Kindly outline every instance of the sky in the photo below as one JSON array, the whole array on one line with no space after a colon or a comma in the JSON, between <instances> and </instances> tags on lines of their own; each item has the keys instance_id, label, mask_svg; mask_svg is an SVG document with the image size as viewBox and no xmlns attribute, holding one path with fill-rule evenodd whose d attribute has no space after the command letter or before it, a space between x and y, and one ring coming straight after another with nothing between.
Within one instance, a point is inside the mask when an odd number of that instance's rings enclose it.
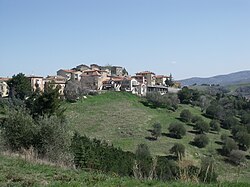
<instances>
[{"instance_id":1,"label":"sky","mask_svg":"<svg viewBox=\"0 0 250 187\"><path fill-rule=\"evenodd\" d=\"M193 77L206 77L250 69L250 0L0 0L0 77L9 77L20 72L29 75L33 74L42 76L55 75L58 69L69 69L81 64L117 65L124 66L131 75L137 72L145 70L153 71L157 74L173 75L175 80Z\"/></svg>"}]
</instances>

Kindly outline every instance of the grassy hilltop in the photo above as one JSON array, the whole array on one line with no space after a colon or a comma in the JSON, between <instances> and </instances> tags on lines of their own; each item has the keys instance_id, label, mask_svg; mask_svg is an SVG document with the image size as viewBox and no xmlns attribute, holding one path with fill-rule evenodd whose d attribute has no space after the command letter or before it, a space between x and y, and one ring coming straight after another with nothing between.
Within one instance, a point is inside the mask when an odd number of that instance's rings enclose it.
<instances>
[{"instance_id":1,"label":"grassy hilltop","mask_svg":"<svg viewBox=\"0 0 250 187\"><path fill-rule=\"evenodd\" d=\"M222 129L219 134L213 132L207 133L210 141L209 145L204 148L198 148L190 144L195 135L192 125L185 125L188 134L181 139L174 139L168 136L168 127L171 122L179 121L180 112L184 109L188 109L195 115L200 115L205 121L209 122L211 120L202 116L199 108L188 105L179 105L178 111L173 112L163 108L151 108L143 105L140 98L134 95L127 93L119 92L109 92L96 96L91 96L86 99L81 100L76 103L66 103L65 106L67 108L66 115L72 130L75 130L82 134L95 138L108 141L117 147L120 147L124 150L135 151L137 145L141 143L145 143L149 146L150 150L153 155L169 155L169 149L177 142L185 145L186 149L186 158L199 164L201 158L207 155L213 155L216 161L217 170L219 174L219 180L224 181L236 181L249 182L250 172L250 168L238 168L224 161L224 157L223 157L217 153L217 149L221 148L220 141L220 135L224 133L229 134L229 130ZM163 135L158 140L154 141L150 140L151 135L150 130L155 122L161 123Z\"/></svg>"}]
</instances>

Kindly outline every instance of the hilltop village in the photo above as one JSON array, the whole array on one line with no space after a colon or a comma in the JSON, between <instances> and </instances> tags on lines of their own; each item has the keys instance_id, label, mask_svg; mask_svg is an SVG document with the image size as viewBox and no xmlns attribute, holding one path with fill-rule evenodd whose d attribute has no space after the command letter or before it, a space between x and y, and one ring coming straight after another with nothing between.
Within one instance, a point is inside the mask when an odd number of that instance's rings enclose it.
<instances>
[{"instance_id":1,"label":"hilltop village","mask_svg":"<svg viewBox=\"0 0 250 187\"><path fill-rule=\"evenodd\" d=\"M57 75L44 77L31 75L32 76L27 76L30 80L33 91L39 88L39 90L44 91L45 85L49 83L54 85L56 87L60 87L59 92L62 97L64 94L64 89L67 85L67 81L79 81L83 87L87 89L92 91L99 92L107 90L120 91L125 91L130 92L137 95L145 96L147 92L159 92L162 94L169 92L178 92L180 87L181 87L180 83L172 81L172 75L167 76L165 75L157 75L154 73L149 71L145 71L139 72L134 75L130 76L125 68L120 66L100 66L96 64L91 64L90 66L82 64L70 69L61 69L57 71ZM9 93L9 90L7 82L10 78L0 78L0 97L7 97Z\"/></svg>"}]
</instances>

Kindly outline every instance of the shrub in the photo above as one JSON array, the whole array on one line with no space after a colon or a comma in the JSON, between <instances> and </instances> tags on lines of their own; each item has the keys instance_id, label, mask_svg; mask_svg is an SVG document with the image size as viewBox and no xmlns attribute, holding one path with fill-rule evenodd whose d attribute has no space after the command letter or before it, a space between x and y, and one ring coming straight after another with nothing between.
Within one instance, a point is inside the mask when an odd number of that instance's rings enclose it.
<instances>
[{"instance_id":1,"label":"shrub","mask_svg":"<svg viewBox=\"0 0 250 187\"><path fill-rule=\"evenodd\" d=\"M222 124L225 129L230 129L230 128L239 124L239 121L235 118L231 116L227 117L226 117L224 121L223 120Z\"/></svg>"},{"instance_id":2,"label":"shrub","mask_svg":"<svg viewBox=\"0 0 250 187\"><path fill-rule=\"evenodd\" d=\"M216 120L211 120L210 124L209 124L212 130L215 131L219 132L221 128L220 127L220 123Z\"/></svg>"},{"instance_id":3,"label":"shrub","mask_svg":"<svg viewBox=\"0 0 250 187\"><path fill-rule=\"evenodd\" d=\"M243 124L247 124L250 123L250 114L246 112L247 113L245 113L241 116L241 120Z\"/></svg>"},{"instance_id":4,"label":"shrub","mask_svg":"<svg viewBox=\"0 0 250 187\"><path fill-rule=\"evenodd\" d=\"M33 119L26 109L22 108L19 108L15 109L10 109L7 114L8 116L3 122L2 127L3 127L1 132L5 143L11 150L16 151L20 150L22 148L28 149L29 148L34 144L34 137L38 132L38 130Z\"/></svg>"},{"instance_id":5,"label":"shrub","mask_svg":"<svg viewBox=\"0 0 250 187\"><path fill-rule=\"evenodd\" d=\"M179 139L186 134L186 130L183 124L182 123L178 123L179 122L175 123L171 123L168 129L172 136L174 136L174 137Z\"/></svg>"},{"instance_id":6,"label":"shrub","mask_svg":"<svg viewBox=\"0 0 250 187\"><path fill-rule=\"evenodd\" d=\"M226 155L230 154L231 151L234 150L238 149L238 147L235 141L231 138L227 137L224 141L224 145L222 147L222 154Z\"/></svg>"},{"instance_id":7,"label":"shrub","mask_svg":"<svg viewBox=\"0 0 250 187\"><path fill-rule=\"evenodd\" d=\"M151 104L155 107L160 107L167 108L171 110L176 110L178 108L179 100L176 94L166 94L162 95L158 92L154 92L156 93L147 93L146 98L147 102Z\"/></svg>"},{"instance_id":8,"label":"shrub","mask_svg":"<svg viewBox=\"0 0 250 187\"><path fill-rule=\"evenodd\" d=\"M179 169L177 165L173 160L169 160L165 157L161 156L158 156L157 159L157 164L155 169L156 171L156 177L157 179L165 181L176 180L176 177L177 179L179 173Z\"/></svg>"},{"instance_id":9,"label":"shrub","mask_svg":"<svg viewBox=\"0 0 250 187\"><path fill-rule=\"evenodd\" d=\"M244 161L245 163L245 153L243 151L237 150L233 150L230 152L229 159L230 161L237 165L239 165L243 163Z\"/></svg>"},{"instance_id":10,"label":"shrub","mask_svg":"<svg viewBox=\"0 0 250 187\"><path fill-rule=\"evenodd\" d=\"M192 118L192 114L191 113L188 109L185 109L181 111L180 116L180 117L183 122L190 122Z\"/></svg>"},{"instance_id":11,"label":"shrub","mask_svg":"<svg viewBox=\"0 0 250 187\"><path fill-rule=\"evenodd\" d=\"M201 135L196 135L195 139L194 137L194 142L193 142L197 147L202 148L206 146L206 144L207 146L209 142L209 138L204 134L199 134Z\"/></svg>"},{"instance_id":12,"label":"shrub","mask_svg":"<svg viewBox=\"0 0 250 187\"><path fill-rule=\"evenodd\" d=\"M206 157L202 159L201 165L201 169L199 174L199 178L201 182L206 182L208 183L217 182L217 179L218 175L215 171L215 162L213 158L209 157Z\"/></svg>"},{"instance_id":13,"label":"shrub","mask_svg":"<svg viewBox=\"0 0 250 187\"><path fill-rule=\"evenodd\" d=\"M65 159L65 155L67 155L69 149L70 139L67 129L67 125L66 123L61 121L61 119L56 116L43 116L45 117L40 117L37 122L38 132L35 138L36 142L35 145L34 145L40 154L41 155L46 157L50 160L54 162L61 161Z\"/></svg>"},{"instance_id":14,"label":"shrub","mask_svg":"<svg viewBox=\"0 0 250 187\"><path fill-rule=\"evenodd\" d=\"M228 135L226 134L222 134L220 137L221 140L224 144L225 142L228 137Z\"/></svg>"},{"instance_id":15,"label":"shrub","mask_svg":"<svg viewBox=\"0 0 250 187\"><path fill-rule=\"evenodd\" d=\"M152 136L154 136L156 140L157 140L157 139L161 134L161 130L162 128L160 123L156 123L154 124L153 125Z\"/></svg>"},{"instance_id":16,"label":"shrub","mask_svg":"<svg viewBox=\"0 0 250 187\"><path fill-rule=\"evenodd\" d=\"M201 116L196 116L198 115L194 116L193 116L191 121L192 123L196 123L198 121L203 120Z\"/></svg>"},{"instance_id":17,"label":"shrub","mask_svg":"<svg viewBox=\"0 0 250 187\"><path fill-rule=\"evenodd\" d=\"M209 124L202 120L198 120L200 121L197 121L194 127L194 130L196 130L200 133L209 132L210 126L209 128Z\"/></svg>"},{"instance_id":18,"label":"shrub","mask_svg":"<svg viewBox=\"0 0 250 187\"><path fill-rule=\"evenodd\" d=\"M175 154L177 158L179 158L181 161L182 159L185 155L185 146L183 144L177 143L175 144L174 145L170 150L170 153L173 154Z\"/></svg>"},{"instance_id":19,"label":"shrub","mask_svg":"<svg viewBox=\"0 0 250 187\"><path fill-rule=\"evenodd\" d=\"M245 132L241 131L243 132L238 132L236 135L236 139L239 144L239 145L242 149L246 151L250 146L250 134L244 131Z\"/></svg>"},{"instance_id":20,"label":"shrub","mask_svg":"<svg viewBox=\"0 0 250 187\"><path fill-rule=\"evenodd\" d=\"M145 144L139 144L135 152L136 163L138 167L137 168L135 173L137 173L137 178L145 178L149 177L150 172L152 163L152 158L149 150L147 145ZM142 177L139 177L140 176Z\"/></svg>"}]
</instances>

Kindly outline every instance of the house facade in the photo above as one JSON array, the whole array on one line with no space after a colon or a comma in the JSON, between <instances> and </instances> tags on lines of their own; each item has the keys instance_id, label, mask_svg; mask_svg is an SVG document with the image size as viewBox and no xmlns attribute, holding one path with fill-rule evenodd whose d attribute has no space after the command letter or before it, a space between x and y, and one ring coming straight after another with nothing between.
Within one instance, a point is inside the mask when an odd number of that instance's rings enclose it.
<instances>
[{"instance_id":1,"label":"house facade","mask_svg":"<svg viewBox=\"0 0 250 187\"><path fill-rule=\"evenodd\" d=\"M9 88L7 82L9 79L10 78L0 78L0 97L8 97L9 93Z\"/></svg>"},{"instance_id":2,"label":"house facade","mask_svg":"<svg viewBox=\"0 0 250 187\"><path fill-rule=\"evenodd\" d=\"M64 94L64 90L67 80L68 79L62 76L47 76L47 77L43 79L44 83L44 87L46 87L48 84L53 85L54 88L59 88L59 93L62 97Z\"/></svg>"},{"instance_id":3,"label":"house facade","mask_svg":"<svg viewBox=\"0 0 250 187\"><path fill-rule=\"evenodd\" d=\"M144 78L144 82L143 83L147 85L155 85L155 73L148 71L142 71L144 72L140 72L136 73L136 76L143 76Z\"/></svg>"},{"instance_id":4,"label":"house facade","mask_svg":"<svg viewBox=\"0 0 250 187\"><path fill-rule=\"evenodd\" d=\"M44 91L44 84L43 77L39 76L30 75L32 76L27 76L30 81L32 89L32 91L36 91L38 88L40 91Z\"/></svg>"}]
</instances>

